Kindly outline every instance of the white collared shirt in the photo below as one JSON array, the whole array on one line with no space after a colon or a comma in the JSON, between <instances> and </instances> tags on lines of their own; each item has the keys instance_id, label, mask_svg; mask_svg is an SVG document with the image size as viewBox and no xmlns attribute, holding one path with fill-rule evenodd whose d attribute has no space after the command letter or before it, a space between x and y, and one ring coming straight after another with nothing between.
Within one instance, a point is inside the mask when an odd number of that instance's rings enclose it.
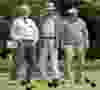
<instances>
[{"instance_id":1,"label":"white collared shirt","mask_svg":"<svg viewBox=\"0 0 100 90\"><path fill-rule=\"evenodd\" d=\"M35 43L39 38L39 31L34 21L33 20L26 17L24 21L24 18L22 17L18 17L20 18L16 18L13 22L11 29L11 37L15 40L21 40L19 39L26 40L34 40Z\"/></svg>"},{"instance_id":2,"label":"white collared shirt","mask_svg":"<svg viewBox=\"0 0 100 90\"><path fill-rule=\"evenodd\" d=\"M56 33L55 28L55 21L53 17L47 17L47 19L45 20L43 25L42 28L44 35L42 36L49 37L55 37Z\"/></svg>"}]
</instances>

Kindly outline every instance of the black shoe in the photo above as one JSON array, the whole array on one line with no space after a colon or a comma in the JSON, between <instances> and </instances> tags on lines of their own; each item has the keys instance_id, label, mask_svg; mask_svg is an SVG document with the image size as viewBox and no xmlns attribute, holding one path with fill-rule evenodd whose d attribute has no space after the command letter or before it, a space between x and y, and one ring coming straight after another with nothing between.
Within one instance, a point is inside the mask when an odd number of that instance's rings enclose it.
<instances>
[{"instance_id":1,"label":"black shoe","mask_svg":"<svg viewBox=\"0 0 100 90\"><path fill-rule=\"evenodd\" d=\"M20 83L21 86L25 86L27 83L27 81L26 80L22 80Z\"/></svg>"}]
</instances>

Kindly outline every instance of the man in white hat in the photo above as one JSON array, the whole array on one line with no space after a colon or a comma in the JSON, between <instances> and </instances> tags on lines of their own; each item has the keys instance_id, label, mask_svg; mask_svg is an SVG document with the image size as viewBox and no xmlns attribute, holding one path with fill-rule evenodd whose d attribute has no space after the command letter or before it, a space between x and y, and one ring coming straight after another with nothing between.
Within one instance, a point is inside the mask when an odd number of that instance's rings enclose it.
<instances>
[{"instance_id":1,"label":"man in white hat","mask_svg":"<svg viewBox=\"0 0 100 90\"><path fill-rule=\"evenodd\" d=\"M59 76L58 62L57 58L58 52L56 46L55 48L56 44L56 31L55 27L56 19L56 14L55 9L56 11L55 4L53 2L49 2L48 5L48 9L47 7L48 11L48 15L49 14L44 20L41 25L42 32L41 37L45 39L43 39L43 43L44 45L42 49L41 47L40 58L40 62L41 66L40 70L42 74L43 77L48 77L47 72L47 66L48 61L47 58L48 60L47 56L48 58L48 53L49 53L51 58L50 59L52 67L53 72L55 73L54 76L56 75L57 76L58 75Z\"/></svg>"},{"instance_id":2,"label":"man in white hat","mask_svg":"<svg viewBox=\"0 0 100 90\"><path fill-rule=\"evenodd\" d=\"M22 58L18 58L21 57L25 57L23 58L28 65L27 70L28 71L24 70L26 71L24 72L28 74L24 76L26 77L21 77L21 79L28 79L32 78L30 77L32 73L31 70L32 70L34 65L35 65L33 58L34 56L33 54L34 48L39 38L39 31L36 25L35 21L34 21L30 18L29 17L31 13L30 7L26 4L22 4L24 5L20 5L20 6L16 8L20 8L18 9L23 11L21 12L17 12L17 16L16 19L13 20L11 27L11 35L12 39L16 40L16 41L20 42L21 46L19 47L18 52L17 54L19 55L19 53L23 56L19 56L18 56L16 62L16 65L19 65L19 62L22 66L23 65Z\"/></svg>"},{"instance_id":3,"label":"man in white hat","mask_svg":"<svg viewBox=\"0 0 100 90\"><path fill-rule=\"evenodd\" d=\"M70 9L66 12L70 15L66 17L64 22L65 24L64 28L65 32L64 35L65 33L64 38L64 50L65 64L64 62L65 66L65 79L72 80L73 78L75 82L79 83L82 79L82 65L84 64L85 54L85 49L88 48L89 48L88 32L85 21L78 17L78 13L79 11L75 8L71 8L73 9ZM73 58L73 56L74 56L76 55L78 56L77 60L79 67L80 65L80 70L76 71L75 72L73 76L72 74L72 60L76 58ZM73 77L74 75L74 79Z\"/></svg>"}]
</instances>

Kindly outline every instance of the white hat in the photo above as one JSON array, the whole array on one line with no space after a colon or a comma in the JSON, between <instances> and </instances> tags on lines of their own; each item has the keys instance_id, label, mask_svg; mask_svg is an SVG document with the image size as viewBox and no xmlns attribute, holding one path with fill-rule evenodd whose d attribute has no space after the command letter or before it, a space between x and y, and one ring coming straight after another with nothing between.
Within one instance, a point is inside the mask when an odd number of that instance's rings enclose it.
<instances>
[{"instance_id":1,"label":"white hat","mask_svg":"<svg viewBox=\"0 0 100 90\"><path fill-rule=\"evenodd\" d=\"M74 14L75 12L76 14L80 11L79 10L75 8L72 8L70 9L66 12Z\"/></svg>"},{"instance_id":2,"label":"white hat","mask_svg":"<svg viewBox=\"0 0 100 90\"><path fill-rule=\"evenodd\" d=\"M55 10L56 8L54 3L53 2L49 2L48 5L48 10Z\"/></svg>"}]
</instances>

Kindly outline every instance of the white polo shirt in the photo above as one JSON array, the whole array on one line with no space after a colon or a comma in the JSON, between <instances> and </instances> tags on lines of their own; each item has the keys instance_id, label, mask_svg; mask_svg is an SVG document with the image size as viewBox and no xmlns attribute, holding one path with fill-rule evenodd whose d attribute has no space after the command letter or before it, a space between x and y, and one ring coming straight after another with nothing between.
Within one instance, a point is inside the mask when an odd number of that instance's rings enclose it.
<instances>
[{"instance_id":1,"label":"white polo shirt","mask_svg":"<svg viewBox=\"0 0 100 90\"><path fill-rule=\"evenodd\" d=\"M26 18L25 19L22 17L18 17L20 18L16 18L13 22L11 29L11 37L15 40L34 40L34 42L38 42L37 41L39 38L39 31L35 23L32 19Z\"/></svg>"},{"instance_id":2,"label":"white polo shirt","mask_svg":"<svg viewBox=\"0 0 100 90\"><path fill-rule=\"evenodd\" d=\"M55 37L56 36L55 25L55 19L54 18L50 16L51 17L47 17L44 22L42 26L42 32L44 37Z\"/></svg>"}]
</instances>

